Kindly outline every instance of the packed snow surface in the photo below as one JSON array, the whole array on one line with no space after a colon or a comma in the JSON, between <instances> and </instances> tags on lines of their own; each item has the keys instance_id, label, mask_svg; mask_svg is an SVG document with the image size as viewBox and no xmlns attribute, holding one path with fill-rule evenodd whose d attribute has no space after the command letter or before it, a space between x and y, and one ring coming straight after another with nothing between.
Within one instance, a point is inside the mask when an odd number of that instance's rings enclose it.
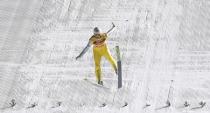
<instances>
[{"instance_id":1,"label":"packed snow surface","mask_svg":"<svg viewBox=\"0 0 210 113\"><path fill-rule=\"evenodd\" d=\"M210 19L210 0L0 0L0 113L209 113L210 111ZM103 58L101 64L104 83L104 87L94 85L95 81L94 64L92 48L80 59L76 61L76 57L88 43L88 39L93 35L93 28L97 26L105 33L112 25L112 21L116 26L113 31L108 36L107 44L113 57L116 59L116 55L115 46L119 45L122 59L123 88L117 90L117 77L108 61Z\"/></svg>"}]
</instances>

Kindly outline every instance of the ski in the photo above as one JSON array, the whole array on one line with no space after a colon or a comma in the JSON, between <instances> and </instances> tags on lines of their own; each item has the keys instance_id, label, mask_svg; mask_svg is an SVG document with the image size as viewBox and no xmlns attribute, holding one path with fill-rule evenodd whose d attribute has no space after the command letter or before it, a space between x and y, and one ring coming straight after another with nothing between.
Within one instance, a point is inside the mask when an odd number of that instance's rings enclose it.
<instances>
[{"instance_id":1,"label":"ski","mask_svg":"<svg viewBox=\"0 0 210 113\"><path fill-rule=\"evenodd\" d=\"M117 71L118 77L118 88L122 88L122 66L121 62L120 51L119 46L116 46L117 62L118 72Z\"/></svg>"},{"instance_id":2,"label":"ski","mask_svg":"<svg viewBox=\"0 0 210 113\"><path fill-rule=\"evenodd\" d=\"M84 81L86 81L86 82L91 84L92 85L96 87L102 88L108 90L109 90L111 89L103 85L98 84L93 82L88 79L85 78Z\"/></svg>"}]
</instances>

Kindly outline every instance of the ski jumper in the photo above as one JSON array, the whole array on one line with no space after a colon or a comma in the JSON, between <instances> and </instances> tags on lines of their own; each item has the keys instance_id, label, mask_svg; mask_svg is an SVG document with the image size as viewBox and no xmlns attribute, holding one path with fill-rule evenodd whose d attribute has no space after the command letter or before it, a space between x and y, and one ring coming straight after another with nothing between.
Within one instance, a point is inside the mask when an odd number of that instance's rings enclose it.
<instances>
[{"instance_id":1,"label":"ski jumper","mask_svg":"<svg viewBox=\"0 0 210 113\"><path fill-rule=\"evenodd\" d=\"M117 66L116 62L112 56L111 55L109 49L106 44L106 40L108 37L107 38L107 33L101 33L99 34L94 34L89 40L92 45L93 43L93 52L95 64L95 72L97 81L100 81L101 79L101 68L100 64L102 56L106 58L111 64L115 71L116 73L117 71Z\"/></svg>"}]
</instances>

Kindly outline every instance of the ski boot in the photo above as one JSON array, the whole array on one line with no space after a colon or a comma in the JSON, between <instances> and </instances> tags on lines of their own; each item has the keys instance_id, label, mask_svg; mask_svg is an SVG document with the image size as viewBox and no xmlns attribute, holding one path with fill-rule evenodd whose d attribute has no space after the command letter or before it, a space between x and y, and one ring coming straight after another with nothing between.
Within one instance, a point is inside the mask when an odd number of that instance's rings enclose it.
<instances>
[{"instance_id":1,"label":"ski boot","mask_svg":"<svg viewBox=\"0 0 210 113\"><path fill-rule=\"evenodd\" d=\"M98 81L98 84L103 86L103 81Z\"/></svg>"}]
</instances>

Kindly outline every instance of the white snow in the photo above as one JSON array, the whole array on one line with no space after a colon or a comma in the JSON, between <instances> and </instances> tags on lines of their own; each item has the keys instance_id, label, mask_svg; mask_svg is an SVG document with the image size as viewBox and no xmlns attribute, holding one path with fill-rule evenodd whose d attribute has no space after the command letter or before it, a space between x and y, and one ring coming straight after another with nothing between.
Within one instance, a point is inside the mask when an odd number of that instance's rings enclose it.
<instances>
[{"instance_id":1,"label":"white snow","mask_svg":"<svg viewBox=\"0 0 210 113\"><path fill-rule=\"evenodd\" d=\"M0 109L0 113L189 113L210 113L210 45L210 1L208 0L0 0ZM109 62L104 59L101 61L104 85L110 89L101 88L85 81L85 77L95 84L94 62L91 49L80 59L76 62L75 58L85 46L92 33L93 28L97 26L105 32L111 27L111 22L115 22L116 28L109 35L109 39L107 43L113 56L116 60L115 46L119 44L122 56L123 74L123 89L117 89L117 77L114 73ZM17 104L12 108L5 108L11 105L9 104L13 98ZM171 104L171 107L160 109L165 106L168 97ZM198 108L201 101L207 102L203 108ZM37 103L36 107L27 109L30 105ZM189 103L190 107L184 107L185 100ZM108 105L104 107L98 107L104 103ZM127 101L128 106L121 108ZM146 103L151 105L145 108ZM168 95L170 86L171 88L169 96ZM171 80L175 81L171 84Z\"/></svg>"}]
</instances>

